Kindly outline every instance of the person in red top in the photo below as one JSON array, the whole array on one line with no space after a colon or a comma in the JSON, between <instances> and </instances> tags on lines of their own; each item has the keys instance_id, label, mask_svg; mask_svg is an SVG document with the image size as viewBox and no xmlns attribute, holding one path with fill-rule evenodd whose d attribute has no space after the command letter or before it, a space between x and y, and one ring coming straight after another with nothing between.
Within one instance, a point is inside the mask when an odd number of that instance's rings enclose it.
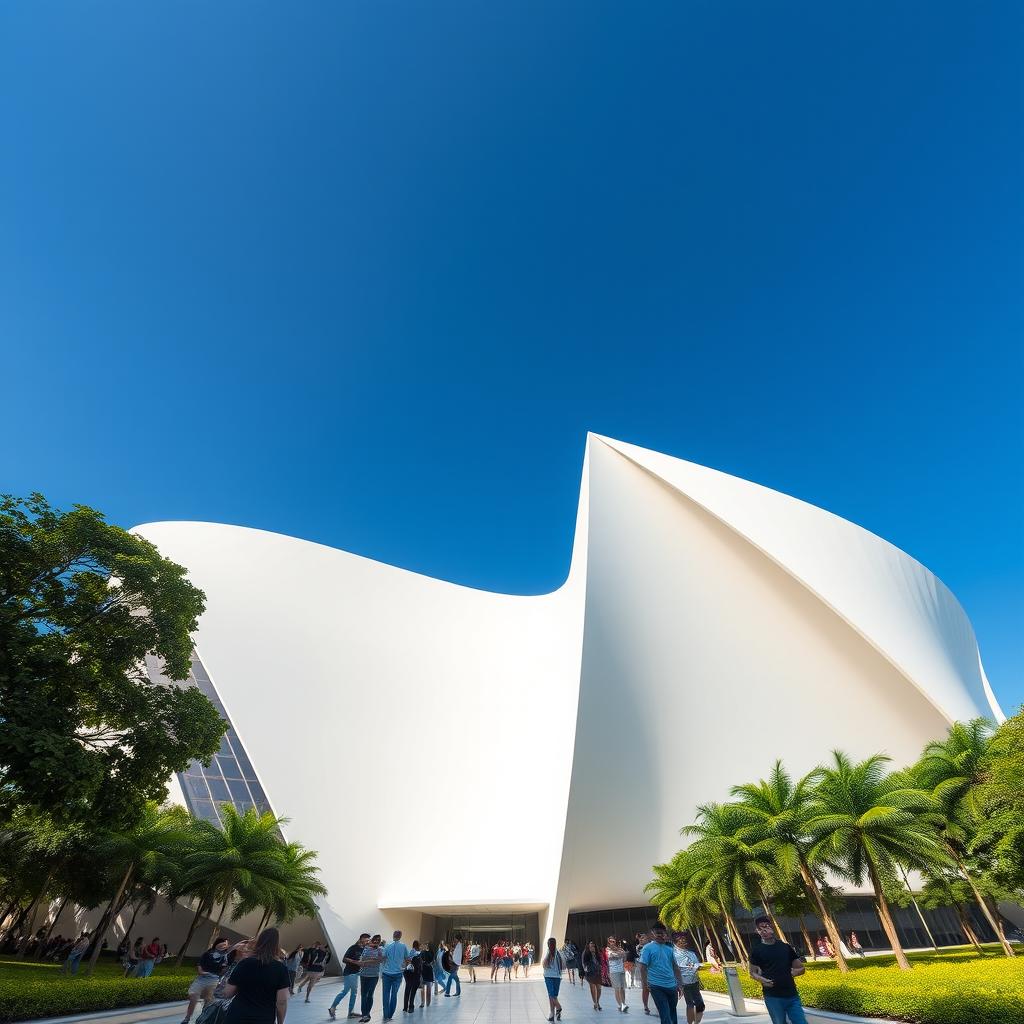
<instances>
[{"instance_id":1,"label":"person in red top","mask_svg":"<svg viewBox=\"0 0 1024 1024\"><path fill-rule=\"evenodd\" d=\"M142 949L138 966L136 970L136 976L142 978L149 977L152 973L156 959L161 954L162 948L159 942L158 937L154 937L150 943Z\"/></svg>"},{"instance_id":2,"label":"person in red top","mask_svg":"<svg viewBox=\"0 0 1024 1024\"><path fill-rule=\"evenodd\" d=\"M497 981L496 977L499 967L502 966L505 955L505 949L501 941L492 948L491 977L492 984Z\"/></svg>"}]
</instances>

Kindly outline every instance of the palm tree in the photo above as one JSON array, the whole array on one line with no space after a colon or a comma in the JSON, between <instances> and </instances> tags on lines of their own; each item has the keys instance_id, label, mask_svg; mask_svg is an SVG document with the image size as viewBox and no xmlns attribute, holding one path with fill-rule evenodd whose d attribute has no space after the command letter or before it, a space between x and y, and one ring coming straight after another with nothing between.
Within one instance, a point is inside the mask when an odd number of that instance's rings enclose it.
<instances>
[{"instance_id":1,"label":"palm tree","mask_svg":"<svg viewBox=\"0 0 1024 1024\"><path fill-rule=\"evenodd\" d=\"M268 901L255 904L252 909L261 906L266 910L257 933L273 920L277 923L287 923L300 916L314 917L319 910L314 897L326 895L327 890L318 879L319 869L316 863L317 852L307 849L297 842L283 843L279 849L281 877L270 890ZM247 912L246 908L240 907L239 914Z\"/></svg>"},{"instance_id":2,"label":"palm tree","mask_svg":"<svg viewBox=\"0 0 1024 1024\"><path fill-rule=\"evenodd\" d=\"M754 821L762 826L771 845L771 854L784 878L798 878L825 928L835 952L836 965L842 973L850 968L841 950L841 936L835 919L822 896L821 889L809 856L810 843L807 830L807 822L811 814L815 785L820 773L812 772L793 783L781 760L776 760L768 778L732 788L731 795L736 797Z\"/></svg>"},{"instance_id":3,"label":"palm tree","mask_svg":"<svg viewBox=\"0 0 1024 1024\"><path fill-rule=\"evenodd\" d=\"M268 812L261 814L251 807L241 814L230 804L221 807L222 828L206 822L197 822L197 842L195 848L185 859L184 870L176 893L197 896L199 903L191 928L178 958L180 962L202 914L221 904L213 927L211 943L218 933L225 911L240 898L268 899L282 876L280 825L286 821Z\"/></svg>"},{"instance_id":4,"label":"palm tree","mask_svg":"<svg viewBox=\"0 0 1024 1024\"><path fill-rule=\"evenodd\" d=\"M840 751L834 751L832 764L820 769L810 817L805 824L812 841L808 853L812 860L818 857L829 864L840 866L844 874L859 886L866 875L874 892L877 911L900 967L907 970L911 967L899 939L884 889L895 882L898 865L927 869L949 861L925 814L935 810L935 801L921 790L908 786L905 777L886 773L889 757L878 754L856 763Z\"/></svg>"},{"instance_id":5,"label":"palm tree","mask_svg":"<svg viewBox=\"0 0 1024 1024\"><path fill-rule=\"evenodd\" d=\"M961 878L939 871L927 879L920 894L920 902L926 908L936 908L951 907L957 915L961 928L966 939L973 945L980 957L985 955L981 943L975 930L968 917L969 907L974 898L971 886Z\"/></svg>"},{"instance_id":6,"label":"palm tree","mask_svg":"<svg viewBox=\"0 0 1024 1024\"><path fill-rule=\"evenodd\" d=\"M1014 957L1015 953L968 866L968 850L977 833L977 827L983 813L977 802L978 788L985 779L985 759L994 731L993 725L988 719L978 718L967 723L955 722L944 740L933 741L926 746L920 760L910 771L917 785L929 792L938 805L936 826L946 851L973 892L975 900L1001 944L1005 956Z\"/></svg>"},{"instance_id":7,"label":"palm tree","mask_svg":"<svg viewBox=\"0 0 1024 1024\"><path fill-rule=\"evenodd\" d=\"M714 922L724 915L724 909L717 899L709 896L692 882L696 866L694 858L689 855L687 850L680 850L667 865L654 865L654 879L644 888L650 895L650 901L658 910L659 919L672 929L696 928L702 925L705 930L713 939L720 956L725 951Z\"/></svg>"},{"instance_id":8,"label":"palm tree","mask_svg":"<svg viewBox=\"0 0 1024 1024\"><path fill-rule=\"evenodd\" d=\"M188 847L192 830L192 817L182 808L175 806L163 808L155 801L147 801L138 820L122 830L105 832L99 839L99 851L104 860L117 874L118 881L100 923L94 932L92 949L87 974L93 972L105 934L132 894L135 880L141 876L165 876L172 873Z\"/></svg>"}]
</instances>

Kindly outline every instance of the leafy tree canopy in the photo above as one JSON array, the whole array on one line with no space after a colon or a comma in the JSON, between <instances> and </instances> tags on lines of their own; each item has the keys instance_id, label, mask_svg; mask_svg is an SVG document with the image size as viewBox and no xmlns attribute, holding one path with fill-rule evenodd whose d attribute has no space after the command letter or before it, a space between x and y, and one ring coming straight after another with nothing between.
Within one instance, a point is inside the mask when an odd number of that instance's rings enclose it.
<instances>
[{"instance_id":1,"label":"leafy tree canopy","mask_svg":"<svg viewBox=\"0 0 1024 1024\"><path fill-rule=\"evenodd\" d=\"M189 582L184 568L161 556L153 543L107 523L99 512L79 504L65 512L54 510L40 494L26 498L0 496L0 798L8 808L18 804L38 807L59 820L117 824L137 819L147 799L164 800L167 779L194 759L207 760L216 750L226 726L210 702L197 689L152 683L145 670L145 656L157 658L170 680L185 680L189 669L192 633L204 608L204 594Z\"/></svg>"}]
</instances>

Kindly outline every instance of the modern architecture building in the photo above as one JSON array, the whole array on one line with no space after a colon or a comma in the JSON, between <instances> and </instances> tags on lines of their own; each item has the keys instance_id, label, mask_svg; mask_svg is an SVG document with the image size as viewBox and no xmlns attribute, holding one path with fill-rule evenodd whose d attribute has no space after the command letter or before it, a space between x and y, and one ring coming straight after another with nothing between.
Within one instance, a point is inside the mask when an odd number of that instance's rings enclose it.
<instances>
[{"instance_id":1,"label":"modern architecture building","mask_svg":"<svg viewBox=\"0 0 1024 1024\"><path fill-rule=\"evenodd\" d=\"M450 930L563 936L573 916L641 907L653 864L670 859L699 802L726 798L731 783L764 776L779 755L794 773L806 771L838 746L859 757L882 750L906 764L955 720L1001 715L983 671L972 627L950 590L913 558L860 527L802 501L723 473L593 434L586 448L572 560L564 585L548 595L526 597L478 591L294 538L234 526L182 522L146 524L137 530L187 570L208 597L196 641L194 680L225 708L233 729L213 769L196 768L182 780L185 796L200 813L210 813L223 795L288 816L287 834L318 850L328 894L321 921L337 949L361 931L403 930L425 938Z\"/></svg>"}]
</instances>

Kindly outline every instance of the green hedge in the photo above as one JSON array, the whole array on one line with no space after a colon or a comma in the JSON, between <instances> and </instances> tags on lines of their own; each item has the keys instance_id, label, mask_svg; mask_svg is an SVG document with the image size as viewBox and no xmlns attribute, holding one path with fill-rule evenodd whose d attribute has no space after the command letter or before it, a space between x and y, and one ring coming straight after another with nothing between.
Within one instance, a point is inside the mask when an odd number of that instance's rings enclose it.
<instances>
[{"instance_id":1,"label":"green hedge","mask_svg":"<svg viewBox=\"0 0 1024 1024\"><path fill-rule=\"evenodd\" d=\"M852 964L850 972L844 976L832 965L813 964L797 982L804 1005L837 1012L879 1017L889 1017L918 1024L1024 1024L1024 962L992 956L980 958L975 955L955 953L951 955L923 955L912 957L915 964L912 971L900 971L889 957L879 961L871 959ZM703 987L709 991L726 992L725 978L721 975L713 975L704 970L701 978ZM740 977L745 995L761 998L761 987L741 971Z\"/></svg>"}]
</instances>

